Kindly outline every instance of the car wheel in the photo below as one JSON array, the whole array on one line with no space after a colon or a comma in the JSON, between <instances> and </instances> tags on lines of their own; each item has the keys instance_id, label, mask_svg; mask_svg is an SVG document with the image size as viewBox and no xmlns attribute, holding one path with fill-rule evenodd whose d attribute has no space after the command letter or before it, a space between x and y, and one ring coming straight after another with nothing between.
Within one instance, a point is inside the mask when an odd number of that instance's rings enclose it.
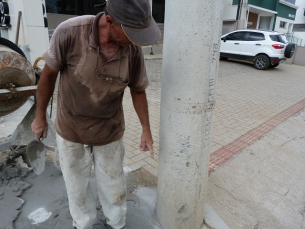
<instances>
[{"instance_id":1,"label":"car wheel","mask_svg":"<svg viewBox=\"0 0 305 229\"><path fill-rule=\"evenodd\" d=\"M263 55L259 55L255 57L254 62L254 66L256 69L263 70L267 69L270 65L270 60L268 56L261 54Z\"/></svg>"},{"instance_id":2,"label":"car wheel","mask_svg":"<svg viewBox=\"0 0 305 229\"><path fill-rule=\"evenodd\" d=\"M275 67L279 66L278 62L277 64L270 65L270 68L275 68Z\"/></svg>"},{"instance_id":3,"label":"car wheel","mask_svg":"<svg viewBox=\"0 0 305 229\"><path fill-rule=\"evenodd\" d=\"M228 57L220 57L220 60L228 60Z\"/></svg>"},{"instance_id":4,"label":"car wheel","mask_svg":"<svg viewBox=\"0 0 305 229\"><path fill-rule=\"evenodd\" d=\"M285 54L284 52L286 58L291 58L293 56L295 49L295 44L293 43L289 43L286 48L285 50Z\"/></svg>"}]
</instances>

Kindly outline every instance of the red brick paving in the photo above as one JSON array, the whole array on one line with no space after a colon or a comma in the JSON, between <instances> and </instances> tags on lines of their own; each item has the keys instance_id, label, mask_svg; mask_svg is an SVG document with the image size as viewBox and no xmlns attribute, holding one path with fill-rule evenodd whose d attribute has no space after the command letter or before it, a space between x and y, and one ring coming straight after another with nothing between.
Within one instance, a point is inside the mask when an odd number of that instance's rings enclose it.
<instances>
[{"instance_id":1,"label":"red brick paving","mask_svg":"<svg viewBox=\"0 0 305 229\"><path fill-rule=\"evenodd\" d=\"M305 98L299 102L278 114L273 117L267 121L263 123L257 127L249 131L232 142L212 153L210 157L210 161L209 172L211 172L217 167L221 165L250 145L260 138L273 129L278 125L286 120L290 117L299 112L305 108Z\"/></svg>"}]
</instances>

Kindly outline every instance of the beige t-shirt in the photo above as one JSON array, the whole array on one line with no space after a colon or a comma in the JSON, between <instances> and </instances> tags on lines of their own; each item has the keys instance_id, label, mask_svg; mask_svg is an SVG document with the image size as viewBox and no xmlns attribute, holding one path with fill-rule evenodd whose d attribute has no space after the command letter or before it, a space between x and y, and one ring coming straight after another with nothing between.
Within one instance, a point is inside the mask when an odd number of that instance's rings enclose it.
<instances>
[{"instance_id":1,"label":"beige t-shirt","mask_svg":"<svg viewBox=\"0 0 305 229\"><path fill-rule=\"evenodd\" d=\"M125 127L122 103L124 90L128 86L136 91L141 91L145 90L148 84L142 49L140 47L133 45L121 48L117 56L107 61L98 52L98 21L103 14L102 12L96 16L81 16L70 19L60 24L53 34L48 50L43 54L43 58L48 66L55 70L60 71L60 78L58 94L57 111L57 115L55 123L55 128L58 134L65 139L73 142L91 145L102 145L110 143L119 139L122 137Z\"/></svg>"}]
</instances>

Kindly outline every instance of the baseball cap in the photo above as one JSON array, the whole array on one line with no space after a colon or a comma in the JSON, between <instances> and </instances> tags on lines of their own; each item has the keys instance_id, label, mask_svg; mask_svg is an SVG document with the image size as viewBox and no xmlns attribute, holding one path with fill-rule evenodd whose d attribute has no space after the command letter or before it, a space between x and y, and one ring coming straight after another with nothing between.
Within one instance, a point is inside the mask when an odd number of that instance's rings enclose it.
<instances>
[{"instance_id":1,"label":"baseball cap","mask_svg":"<svg viewBox=\"0 0 305 229\"><path fill-rule=\"evenodd\" d=\"M109 15L113 18L116 23L120 24L125 34L131 42L139 46L147 46L153 44L158 41L161 37L161 32L158 26L153 18L151 14L151 8L149 0L108 0L106 4L106 9Z\"/></svg>"}]
</instances>

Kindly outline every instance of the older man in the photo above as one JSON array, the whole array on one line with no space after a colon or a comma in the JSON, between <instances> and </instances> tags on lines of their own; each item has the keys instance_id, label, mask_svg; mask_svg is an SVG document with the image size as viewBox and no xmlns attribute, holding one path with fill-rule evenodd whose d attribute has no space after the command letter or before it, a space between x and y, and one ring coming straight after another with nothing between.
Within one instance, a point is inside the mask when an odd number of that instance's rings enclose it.
<instances>
[{"instance_id":1,"label":"older man","mask_svg":"<svg viewBox=\"0 0 305 229\"><path fill-rule=\"evenodd\" d=\"M122 103L124 88L129 87L135 109L142 125L142 131L140 150L150 151L153 159L153 141L150 129L146 95L145 90L148 84L143 55L140 47L155 43L161 36L160 30L151 15L151 9L149 0L107 0L106 12L102 12L95 16L83 16L74 18L60 24L53 34L48 50L43 55L46 64L42 72L37 91L37 106L36 117L32 124L32 130L38 140L42 133L45 138L47 131L46 111L47 105L54 90L58 72L60 72L57 112L55 124L60 161L68 195L70 211L73 219L73 227L79 229L91 228L96 221L96 203L90 187L90 179L92 164L94 164L98 196L107 220L108 227L116 229L125 228L126 204L126 186L123 168L124 149L122 136L125 128Z\"/></svg>"}]
</instances>

